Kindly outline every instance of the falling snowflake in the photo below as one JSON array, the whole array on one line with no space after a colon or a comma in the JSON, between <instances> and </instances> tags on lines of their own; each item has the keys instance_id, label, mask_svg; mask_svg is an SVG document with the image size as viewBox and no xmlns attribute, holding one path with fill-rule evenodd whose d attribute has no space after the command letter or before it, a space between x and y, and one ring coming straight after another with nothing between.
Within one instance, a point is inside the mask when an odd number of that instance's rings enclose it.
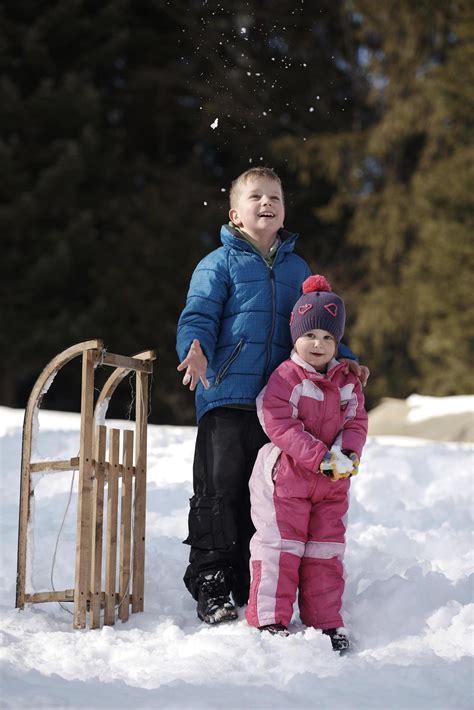
<instances>
[{"instance_id":1,"label":"falling snowflake","mask_svg":"<svg viewBox=\"0 0 474 710\"><path fill-rule=\"evenodd\" d=\"M216 118L214 122L210 124L210 126L212 129L216 129L218 125L218 118Z\"/></svg>"}]
</instances>

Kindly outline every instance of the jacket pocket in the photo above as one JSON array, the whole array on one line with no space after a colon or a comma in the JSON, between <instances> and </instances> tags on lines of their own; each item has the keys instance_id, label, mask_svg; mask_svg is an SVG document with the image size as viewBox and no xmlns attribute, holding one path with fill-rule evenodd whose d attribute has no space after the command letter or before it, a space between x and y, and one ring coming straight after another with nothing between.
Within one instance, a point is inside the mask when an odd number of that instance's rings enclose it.
<instances>
[{"instance_id":1,"label":"jacket pocket","mask_svg":"<svg viewBox=\"0 0 474 710\"><path fill-rule=\"evenodd\" d=\"M219 370L214 381L217 386L222 380L226 374L229 368L239 355L243 346L244 340L242 337L232 351L228 358L224 361Z\"/></svg>"}]
</instances>

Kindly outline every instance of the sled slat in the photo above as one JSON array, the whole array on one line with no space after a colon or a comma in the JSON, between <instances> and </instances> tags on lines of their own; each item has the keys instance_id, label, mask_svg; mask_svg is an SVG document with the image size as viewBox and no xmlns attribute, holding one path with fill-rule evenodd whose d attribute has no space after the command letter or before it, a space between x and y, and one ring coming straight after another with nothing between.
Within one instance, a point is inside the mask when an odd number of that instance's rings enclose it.
<instances>
[{"instance_id":1,"label":"sled slat","mask_svg":"<svg viewBox=\"0 0 474 710\"><path fill-rule=\"evenodd\" d=\"M65 602L73 602L74 598L74 589L67 589L67 590L51 592L53 591L46 592L26 593L24 599L25 603ZM101 609L105 604L105 593L102 591L99 596ZM119 593L115 593L115 604L120 603ZM132 597L130 594L130 604L132 601Z\"/></svg>"},{"instance_id":2,"label":"sled slat","mask_svg":"<svg viewBox=\"0 0 474 710\"><path fill-rule=\"evenodd\" d=\"M146 504L147 430L148 404L149 394L148 390L149 376L143 373L136 373L136 437L135 445L136 449L135 462L136 471L135 480L134 521L133 552L133 594L132 613L144 611L144 572L145 550Z\"/></svg>"},{"instance_id":3,"label":"sled slat","mask_svg":"<svg viewBox=\"0 0 474 710\"><path fill-rule=\"evenodd\" d=\"M74 611L74 628L85 628L86 622L87 601L90 591L91 530L91 502L92 480L93 430L94 368L97 357L97 350L89 350L83 354L82 375L81 415L80 454L76 539L76 559L75 582Z\"/></svg>"},{"instance_id":4,"label":"sled slat","mask_svg":"<svg viewBox=\"0 0 474 710\"><path fill-rule=\"evenodd\" d=\"M133 457L133 441L134 439L132 431L125 431L123 442L123 454L122 458L123 468L122 478L121 519L120 550L120 569L119 592L120 601L119 612L119 617L122 622L128 621L129 616L131 568L132 500L132 479Z\"/></svg>"},{"instance_id":5,"label":"sled slat","mask_svg":"<svg viewBox=\"0 0 474 710\"><path fill-rule=\"evenodd\" d=\"M74 589L69 589L67 590L59 591L55 591L31 593L25 595L25 602L28 603L57 602L58 601L73 602L74 598Z\"/></svg>"},{"instance_id":6,"label":"sled slat","mask_svg":"<svg viewBox=\"0 0 474 710\"><path fill-rule=\"evenodd\" d=\"M115 599L116 577L117 543L117 517L118 495L118 478L117 471L119 463L120 430L116 429L110 429L109 454L110 464L108 472L107 505L106 557L105 592L105 601L104 624L112 626L115 622Z\"/></svg>"},{"instance_id":7,"label":"sled slat","mask_svg":"<svg viewBox=\"0 0 474 710\"><path fill-rule=\"evenodd\" d=\"M102 360L102 364L115 367L118 367L138 372L152 373L153 363L144 361L130 357L119 355L112 353L106 353Z\"/></svg>"},{"instance_id":8,"label":"sled slat","mask_svg":"<svg viewBox=\"0 0 474 710\"><path fill-rule=\"evenodd\" d=\"M31 473L48 471L57 472L73 470L79 468L80 460L78 456L70 459L53 461L32 462L30 465L30 471Z\"/></svg>"},{"instance_id":9,"label":"sled slat","mask_svg":"<svg viewBox=\"0 0 474 710\"><path fill-rule=\"evenodd\" d=\"M90 621L90 628L100 628L102 570L103 524L104 494L105 460L106 448L106 426L97 426L95 442L95 478L93 482L92 499L92 523L91 527L92 539L91 578Z\"/></svg>"}]
</instances>

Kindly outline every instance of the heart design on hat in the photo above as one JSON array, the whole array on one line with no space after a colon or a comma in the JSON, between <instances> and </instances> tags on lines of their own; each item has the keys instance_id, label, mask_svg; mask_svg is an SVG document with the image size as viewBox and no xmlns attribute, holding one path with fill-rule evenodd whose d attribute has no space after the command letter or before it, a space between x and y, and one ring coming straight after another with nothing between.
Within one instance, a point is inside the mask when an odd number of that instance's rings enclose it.
<instances>
[{"instance_id":1,"label":"heart design on hat","mask_svg":"<svg viewBox=\"0 0 474 710\"><path fill-rule=\"evenodd\" d=\"M329 312L331 316L336 317L338 312L337 304L333 303L329 303L329 304L324 305L324 309Z\"/></svg>"},{"instance_id":2,"label":"heart design on hat","mask_svg":"<svg viewBox=\"0 0 474 710\"><path fill-rule=\"evenodd\" d=\"M308 303L306 304L304 304L298 307L298 313L301 315L303 315L308 311L313 308L312 304Z\"/></svg>"}]
</instances>

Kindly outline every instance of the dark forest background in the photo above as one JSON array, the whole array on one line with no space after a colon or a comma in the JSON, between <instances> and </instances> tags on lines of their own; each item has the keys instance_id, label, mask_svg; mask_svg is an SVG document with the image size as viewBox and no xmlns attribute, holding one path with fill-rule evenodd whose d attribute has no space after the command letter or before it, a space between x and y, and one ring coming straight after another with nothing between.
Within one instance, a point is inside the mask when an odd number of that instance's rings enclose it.
<instances>
[{"instance_id":1,"label":"dark forest background","mask_svg":"<svg viewBox=\"0 0 474 710\"><path fill-rule=\"evenodd\" d=\"M194 422L193 396L181 386L174 346L176 323L194 265L210 250L218 246L220 225L226 221L230 180L252 165L270 165L281 175L285 187L288 229L301 233L297 251L345 297L349 315L346 340L373 372L367 391L369 407L385 396L404 397L411 393L448 395L472 392L472 252L474 173L474 27L472 3L452 0L261 0L257 1L149 0L10 0L0 2L0 215L1 251L0 404L22 408L39 373L55 354L77 342L102 337L110 351L126 355L152 347L158 350L153 387L151 422L189 424ZM44 406L72 411L79 406L79 365L71 364L57 377ZM118 405L126 407L131 393L123 384Z\"/></svg>"}]
</instances>

